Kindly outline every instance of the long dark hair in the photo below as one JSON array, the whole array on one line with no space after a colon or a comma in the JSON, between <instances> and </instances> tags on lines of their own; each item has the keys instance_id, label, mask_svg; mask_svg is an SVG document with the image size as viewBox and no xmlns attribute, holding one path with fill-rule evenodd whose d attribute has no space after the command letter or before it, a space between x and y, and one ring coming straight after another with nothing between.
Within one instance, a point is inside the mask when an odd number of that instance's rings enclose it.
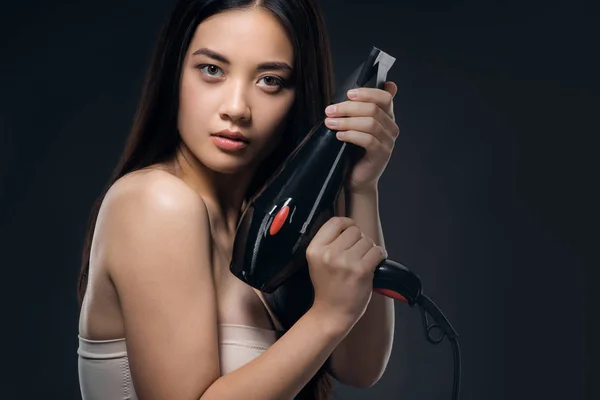
<instances>
[{"instance_id":1,"label":"long dark hair","mask_svg":"<svg viewBox=\"0 0 600 400\"><path fill-rule=\"evenodd\" d=\"M279 21L288 34L294 49L294 73L296 89L295 101L288 114L287 130L282 137L279 148L268 156L259 167L246 193L247 200L260 190L270 176L303 138L314 124L324 116L324 109L331 100L334 81L330 49L323 16L314 0L179 0L162 30L154 51L143 88L141 98L130 134L121 157L107 184L93 206L88 223L85 239L78 285L78 300L81 307L87 286L91 245L99 209L106 194L115 181L129 173L155 164L173 159L181 141L177 127L177 115L179 103L179 86L183 61L196 27L205 19L220 12L232 9L259 7L272 13ZM296 276L270 296L264 297L287 331L306 311L312 304L314 293L306 268L300 268ZM332 397L332 379L323 366L298 395L297 399L326 400Z\"/></svg>"}]
</instances>

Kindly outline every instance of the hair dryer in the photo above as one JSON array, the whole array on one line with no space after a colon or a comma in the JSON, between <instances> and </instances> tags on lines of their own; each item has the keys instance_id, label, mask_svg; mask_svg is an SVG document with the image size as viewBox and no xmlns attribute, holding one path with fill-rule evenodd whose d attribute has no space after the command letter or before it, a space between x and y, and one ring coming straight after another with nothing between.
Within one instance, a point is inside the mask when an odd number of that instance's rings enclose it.
<instances>
[{"instance_id":1,"label":"hair dryer","mask_svg":"<svg viewBox=\"0 0 600 400\"><path fill-rule=\"evenodd\" d=\"M321 217L333 207L345 180L351 162L365 150L360 147L337 139L336 133L325 126L324 121L319 121L256 195L250 200L239 221L234 242L230 271L237 277L253 287L270 294L297 270L297 257L305 257L306 248L324 221ZM386 259L375 268L373 287L375 292L401 301L412 307L416 304L420 306L428 341L438 344L446 334L454 345L455 363L454 399L458 399L458 382L459 372L457 334L442 313L429 298L422 293L421 279L406 267L395 261ZM347 90L358 87L372 87L383 88L389 70L396 60L374 46L367 58L350 76L333 97L332 103L345 102ZM442 329L442 336L437 339L431 339L430 332L435 327ZM437 324L428 325L424 311L430 312Z\"/></svg>"}]
</instances>

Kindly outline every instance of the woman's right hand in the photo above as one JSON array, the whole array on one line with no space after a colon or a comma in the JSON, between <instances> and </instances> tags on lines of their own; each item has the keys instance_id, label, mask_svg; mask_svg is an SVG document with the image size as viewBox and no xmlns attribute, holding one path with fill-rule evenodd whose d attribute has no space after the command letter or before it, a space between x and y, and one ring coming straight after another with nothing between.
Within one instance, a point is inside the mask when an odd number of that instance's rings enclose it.
<instances>
[{"instance_id":1,"label":"woman's right hand","mask_svg":"<svg viewBox=\"0 0 600 400\"><path fill-rule=\"evenodd\" d=\"M387 258L387 252L380 246L376 246L373 240L365 236L353 220L349 218L336 216L329 219L317 232L307 248L306 253L310 277L314 287L314 301L313 306L329 314L338 323L350 328L360 319L366 310L372 295L374 274L375 269L381 262Z\"/></svg>"}]
</instances>

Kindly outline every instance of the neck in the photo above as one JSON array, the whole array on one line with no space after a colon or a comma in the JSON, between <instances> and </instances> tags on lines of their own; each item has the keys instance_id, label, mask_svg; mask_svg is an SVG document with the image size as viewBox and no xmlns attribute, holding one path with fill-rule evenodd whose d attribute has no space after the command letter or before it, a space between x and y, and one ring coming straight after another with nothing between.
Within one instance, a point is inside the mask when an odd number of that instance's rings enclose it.
<instances>
[{"instance_id":1,"label":"neck","mask_svg":"<svg viewBox=\"0 0 600 400\"><path fill-rule=\"evenodd\" d=\"M231 237L235 233L242 210L245 205L245 194L256 168L244 168L244 172L225 174L212 170L200 162L185 145L181 144L174 160L176 175L185 182L202 197L208 211L213 235Z\"/></svg>"}]
</instances>

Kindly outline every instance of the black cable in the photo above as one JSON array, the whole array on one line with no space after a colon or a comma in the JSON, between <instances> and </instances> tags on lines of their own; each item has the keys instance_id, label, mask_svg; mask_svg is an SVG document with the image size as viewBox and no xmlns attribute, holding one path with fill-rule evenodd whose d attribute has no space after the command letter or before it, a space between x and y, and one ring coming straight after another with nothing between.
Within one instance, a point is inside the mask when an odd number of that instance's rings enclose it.
<instances>
[{"instance_id":1,"label":"black cable","mask_svg":"<svg viewBox=\"0 0 600 400\"><path fill-rule=\"evenodd\" d=\"M454 361L454 376L452 400L458 400L460 385L460 375L461 371L459 343L457 339L458 335L447 319L433 301L425 295L421 293L417 301L422 316L423 326L425 330L427 340L433 344L439 344L446 335L452 346ZM440 329L441 333L438 338L432 338L431 331L435 328ZM435 322L429 325L426 313L429 313L433 318Z\"/></svg>"}]
</instances>

